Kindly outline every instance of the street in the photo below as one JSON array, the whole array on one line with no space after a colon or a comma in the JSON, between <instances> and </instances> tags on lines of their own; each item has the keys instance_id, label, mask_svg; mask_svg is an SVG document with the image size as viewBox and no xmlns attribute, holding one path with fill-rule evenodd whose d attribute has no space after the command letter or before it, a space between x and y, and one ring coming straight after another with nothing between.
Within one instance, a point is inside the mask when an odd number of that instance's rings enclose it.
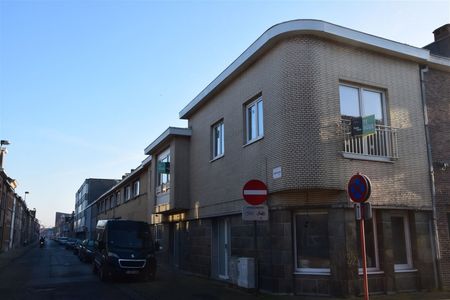
<instances>
[{"instance_id":1,"label":"street","mask_svg":"<svg viewBox=\"0 0 450 300\"><path fill-rule=\"evenodd\" d=\"M250 299L305 300L318 299L317 297L281 295L277 296L261 293L252 293L229 285L225 283L172 271L166 267L160 266L156 280L152 282L137 282L130 280L115 280L111 282L103 283L92 272L92 265L80 262L78 258L73 253L57 243L49 240L44 248L40 248L36 245L28 249L21 255L5 264L0 264L0 294L2 300L17 299L31 299L35 300L46 299L110 299L150 299L155 300L174 299L191 300ZM399 299L403 300L410 299L449 299L450 293L404 293L390 296L382 295L371 297L371 299L388 300ZM337 298L326 298L331 300Z\"/></svg>"},{"instance_id":2,"label":"street","mask_svg":"<svg viewBox=\"0 0 450 300\"><path fill-rule=\"evenodd\" d=\"M152 282L135 282L131 280L116 280L111 282L103 283L92 272L91 264L81 263L77 256L54 241L48 241L44 248L34 246L23 255L0 269L0 291L1 299L31 299L35 300L42 299L199 299L203 300L230 299L267 298L263 296L256 296L235 288L230 288L225 284L199 278L162 270L157 275L157 279Z\"/></svg>"}]
</instances>

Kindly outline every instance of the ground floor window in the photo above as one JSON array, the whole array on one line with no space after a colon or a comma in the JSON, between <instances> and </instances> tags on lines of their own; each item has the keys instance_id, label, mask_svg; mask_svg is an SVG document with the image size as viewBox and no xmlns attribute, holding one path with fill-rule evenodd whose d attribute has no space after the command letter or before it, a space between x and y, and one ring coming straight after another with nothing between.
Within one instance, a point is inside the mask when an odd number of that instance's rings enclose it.
<instances>
[{"instance_id":1,"label":"ground floor window","mask_svg":"<svg viewBox=\"0 0 450 300\"><path fill-rule=\"evenodd\" d=\"M369 220L365 220L364 224L365 234L367 264L367 268L369 272L371 271L375 271L379 270L378 242L377 237L376 219L375 214L375 210L373 213L373 218ZM356 234L357 240L358 262L358 266L361 273L362 271L361 248L360 229L360 221L356 221Z\"/></svg>"},{"instance_id":2,"label":"ground floor window","mask_svg":"<svg viewBox=\"0 0 450 300\"><path fill-rule=\"evenodd\" d=\"M408 217L406 213L396 214L391 216L391 220L392 234L393 240L392 242L394 258L394 264L395 270L403 270L412 268L412 263L411 244L410 237L409 224Z\"/></svg>"},{"instance_id":3,"label":"ground floor window","mask_svg":"<svg viewBox=\"0 0 450 300\"><path fill-rule=\"evenodd\" d=\"M295 241L296 263L296 269L298 272L325 273L330 273L329 243L328 238L328 212L300 212L295 214Z\"/></svg>"}]
</instances>

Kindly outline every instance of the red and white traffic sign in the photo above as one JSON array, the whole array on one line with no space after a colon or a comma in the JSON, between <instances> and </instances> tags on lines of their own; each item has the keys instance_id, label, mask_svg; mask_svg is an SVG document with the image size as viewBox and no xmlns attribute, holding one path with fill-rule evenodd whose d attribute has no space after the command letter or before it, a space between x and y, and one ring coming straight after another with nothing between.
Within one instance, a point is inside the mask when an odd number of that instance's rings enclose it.
<instances>
[{"instance_id":1,"label":"red and white traffic sign","mask_svg":"<svg viewBox=\"0 0 450 300\"><path fill-rule=\"evenodd\" d=\"M243 190L243 197L246 202L252 205L259 205L266 201L268 193L267 187L264 182L263 182L259 180L250 180L244 185Z\"/></svg>"}]
</instances>

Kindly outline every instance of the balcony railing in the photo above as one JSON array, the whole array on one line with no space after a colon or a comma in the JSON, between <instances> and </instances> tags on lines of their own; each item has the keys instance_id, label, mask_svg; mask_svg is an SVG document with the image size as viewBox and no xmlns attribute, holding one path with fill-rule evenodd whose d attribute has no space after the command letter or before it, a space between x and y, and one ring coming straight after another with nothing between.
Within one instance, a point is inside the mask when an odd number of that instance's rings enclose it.
<instances>
[{"instance_id":1,"label":"balcony railing","mask_svg":"<svg viewBox=\"0 0 450 300\"><path fill-rule=\"evenodd\" d=\"M397 129L382 125L376 125L375 134L364 136L352 136L350 120L342 120L342 125L344 137L344 155L352 157L363 156L369 159L371 158L378 159L376 158L392 160L398 158Z\"/></svg>"}]
</instances>

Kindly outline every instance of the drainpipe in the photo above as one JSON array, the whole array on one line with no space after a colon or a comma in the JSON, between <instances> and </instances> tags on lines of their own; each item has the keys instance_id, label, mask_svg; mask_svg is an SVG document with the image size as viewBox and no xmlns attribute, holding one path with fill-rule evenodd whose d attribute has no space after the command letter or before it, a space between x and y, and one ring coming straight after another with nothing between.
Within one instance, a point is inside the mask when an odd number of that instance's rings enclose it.
<instances>
[{"instance_id":1,"label":"drainpipe","mask_svg":"<svg viewBox=\"0 0 450 300\"><path fill-rule=\"evenodd\" d=\"M10 249L12 249L13 245L14 232L15 222L16 203L16 197L14 196L13 208L12 217L12 222L10 232L9 250Z\"/></svg>"},{"instance_id":2,"label":"drainpipe","mask_svg":"<svg viewBox=\"0 0 450 300\"><path fill-rule=\"evenodd\" d=\"M429 71L427 66L422 66L420 69L421 95L423 108L424 120L425 137L426 139L427 153L429 168L431 190L432 210L432 231L434 243L435 255L435 263L433 264L435 276L435 283L436 288L441 289L442 287L440 267L440 262L441 258L439 236L437 222L436 192L435 186L434 167L433 169L432 153L430 137L429 130L429 125L427 109L425 80L425 73Z\"/></svg>"}]
</instances>

